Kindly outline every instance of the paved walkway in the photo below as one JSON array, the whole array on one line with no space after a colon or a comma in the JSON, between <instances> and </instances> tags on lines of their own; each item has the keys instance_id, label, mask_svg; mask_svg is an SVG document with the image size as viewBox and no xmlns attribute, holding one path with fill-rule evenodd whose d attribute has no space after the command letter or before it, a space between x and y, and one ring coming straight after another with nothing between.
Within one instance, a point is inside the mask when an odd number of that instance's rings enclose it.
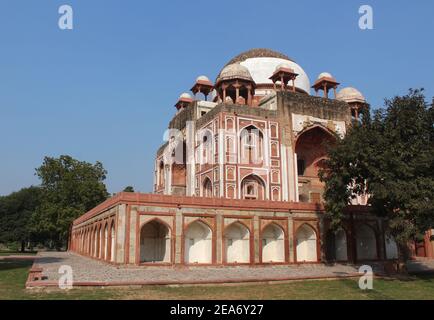
<instances>
[{"instance_id":1,"label":"paved walkway","mask_svg":"<svg viewBox=\"0 0 434 320\"><path fill-rule=\"evenodd\" d=\"M417 258L416 260L412 260L407 262L406 266L409 273L412 274L429 273L433 273L434 275L434 259L429 259Z\"/></svg>"},{"instance_id":2,"label":"paved walkway","mask_svg":"<svg viewBox=\"0 0 434 320\"><path fill-rule=\"evenodd\" d=\"M337 264L332 266L328 266L321 264L315 264L268 266L249 267L245 266L233 267L197 267L185 268L163 267L119 267L111 265L69 252L42 252L37 255L34 266L42 268L44 279L28 283L28 286L57 286L60 266L67 265L72 267L74 284L80 286L140 285L155 284L190 284L256 282L327 278L344 278L359 275L357 266ZM374 271L381 272L381 268L374 266Z\"/></svg>"}]
</instances>

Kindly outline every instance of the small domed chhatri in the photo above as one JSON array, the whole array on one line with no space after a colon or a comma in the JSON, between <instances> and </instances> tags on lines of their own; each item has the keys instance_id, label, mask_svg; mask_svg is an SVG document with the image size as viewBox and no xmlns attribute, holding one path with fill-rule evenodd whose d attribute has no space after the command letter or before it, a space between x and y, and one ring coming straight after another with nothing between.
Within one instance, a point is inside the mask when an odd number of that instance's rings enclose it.
<instances>
[{"instance_id":1,"label":"small domed chhatri","mask_svg":"<svg viewBox=\"0 0 434 320\"><path fill-rule=\"evenodd\" d=\"M198 77L197 76L195 83L191 89L190 89L196 97L197 92L198 93L202 93L204 96L206 101L209 94L213 89L214 87L212 83L207 76L202 75Z\"/></svg>"},{"instance_id":2,"label":"small domed chhatri","mask_svg":"<svg viewBox=\"0 0 434 320\"><path fill-rule=\"evenodd\" d=\"M192 98L190 94L185 92L183 93L179 96L179 100L184 99L189 99L191 100Z\"/></svg>"},{"instance_id":3,"label":"small domed chhatri","mask_svg":"<svg viewBox=\"0 0 434 320\"><path fill-rule=\"evenodd\" d=\"M203 75L200 76L199 75L196 79L196 82L205 81L203 82L208 82L210 81L208 77Z\"/></svg>"},{"instance_id":4,"label":"small domed chhatri","mask_svg":"<svg viewBox=\"0 0 434 320\"><path fill-rule=\"evenodd\" d=\"M236 104L247 105L252 106L252 100L255 94L255 83L248 69L238 63L234 63L228 65L222 69L216 80L215 88L218 94L217 101L227 103L231 101Z\"/></svg>"},{"instance_id":5,"label":"small domed chhatri","mask_svg":"<svg viewBox=\"0 0 434 320\"><path fill-rule=\"evenodd\" d=\"M337 95L337 100L346 101L344 102L350 103L355 102L366 103L366 99L365 98L361 93L361 92L356 89L352 87L347 87L340 90Z\"/></svg>"},{"instance_id":6,"label":"small domed chhatri","mask_svg":"<svg viewBox=\"0 0 434 320\"><path fill-rule=\"evenodd\" d=\"M333 89L335 99L337 95L336 90L339 84L333 76L328 72L321 72L317 78L317 79L312 87L315 91L316 95L318 95L318 91L323 91L325 96L323 97L328 98L330 89Z\"/></svg>"},{"instance_id":7,"label":"small domed chhatri","mask_svg":"<svg viewBox=\"0 0 434 320\"><path fill-rule=\"evenodd\" d=\"M180 95L176 104L175 103L175 107L179 110L183 109L189 106L193 101L193 100L190 94L185 92Z\"/></svg>"},{"instance_id":8,"label":"small domed chhatri","mask_svg":"<svg viewBox=\"0 0 434 320\"><path fill-rule=\"evenodd\" d=\"M368 105L365 98L361 93L361 92L356 89L352 87L346 87L339 91L337 95L337 100L343 101L349 104L351 109L351 114L353 119L358 120L360 114L362 110L368 107Z\"/></svg>"},{"instance_id":9,"label":"small domed chhatri","mask_svg":"<svg viewBox=\"0 0 434 320\"><path fill-rule=\"evenodd\" d=\"M221 81L237 79L249 81L254 82L252 77L248 69L240 64L239 63L236 63L228 65L222 69L216 80L216 87Z\"/></svg>"}]
</instances>

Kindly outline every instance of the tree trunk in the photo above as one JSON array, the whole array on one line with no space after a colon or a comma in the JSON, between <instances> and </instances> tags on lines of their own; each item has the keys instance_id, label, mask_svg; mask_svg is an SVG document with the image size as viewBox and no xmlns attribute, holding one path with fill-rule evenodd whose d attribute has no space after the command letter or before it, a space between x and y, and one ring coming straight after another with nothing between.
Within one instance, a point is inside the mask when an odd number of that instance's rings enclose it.
<instances>
[{"instance_id":1,"label":"tree trunk","mask_svg":"<svg viewBox=\"0 0 434 320\"><path fill-rule=\"evenodd\" d=\"M21 240L21 253L24 253L25 251L25 241L23 240Z\"/></svg>"},{"instance_id":2,"label":"tree trunk","mask_svg":"<svg viewBox=\"0 0 434 320\"><path fill-rule=\"evenodd\" d=\"M409 251L408 242L404 243L399 242L398 244L397 242L398 248L398 256L397 271L400 273L407 273L406 263L410 257Z\"/></svg>"}]
</instances>

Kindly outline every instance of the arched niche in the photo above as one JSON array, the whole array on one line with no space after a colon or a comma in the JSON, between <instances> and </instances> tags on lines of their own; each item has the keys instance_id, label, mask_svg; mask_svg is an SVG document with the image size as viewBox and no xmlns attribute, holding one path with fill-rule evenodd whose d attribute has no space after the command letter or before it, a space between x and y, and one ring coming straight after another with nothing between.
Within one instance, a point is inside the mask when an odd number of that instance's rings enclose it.
<instances>
[{"instance_id":1,"label":"arched niche","mask_svg":"<svg viewBox=\"0 0 434 320\"><path fill-rule=\"evenodd\" d=\"M274 223L270 223L263 229L261 237L262 245L262 262L275 262L279 263L285 261L285 247L284 242L285 240L284 231L281 227Z\"/></svg>"},{"instance_id":2,"label":"arched niche","mask_svg":"<svg viewBox=\"0 0 434 320\"><path fill-rule=\"evenodd\" d=\"M377 244L376 235L372 227L371 227L366 224L361 224L356 229L356 237L357 259L360 260L374 260L378 258L377 249Z\"/></svg>"},{"instance_id":3,"label":"arched niche","mask_svg":"<svg viewBox=\"0 0 434 320\"><path fill-rule=\"evenodd\" d=\"M260 129L252 125L251 125L242 129L240 133L240 158L242 164L247 164L262 165L264 158L264 135Z\"/></svg>"},{"instance_id":4,"label":"arched niche","mask_svg":"<svg viewBox=\"0 0 434 320\"><path fill-rule=\"evenodd\" d=\"M203 189L202 196L205 197L213 197L213 189L211 180L207 177L206 177L203 182Z\"/></svg>"},{"instance_id":5,"label":"arched niche","mask_svg":"<svg viewBox=\"0 0 434 320\"><path fill-rule=\"evenodd\" d=\"M224 236L224 240L226 256L226 263L246 263L250 262L250 234L249 230L246 226L239 222L235 222L230 225L225 229Z\"/></svg>"},{"instance_id":6,"label":"arched niche","mask_svg":"<svg viewBox=\"0 0 434 320\"><path fill-rule=\"evenodd\" d=\"M160 221L156 220L152 220L141 227L140 236L140 263L154 263L158 262L163 263L167 263L171 262L171 233L169 227Z\"/></svg>"},{"instance_id":7,"label":"arched niche","mask_svg":"<svg viewBox=\"0 0 434 320\"><path fill-rule=\"evenodd\" d=\"M258 176L253 174L247 176L242 180L241 185L241 199L256 200L265 200L266 198L266 189L264 181Z\"/></svg>"},{"instance_id":8,"label":"arched niche","mask_svg":"<svg viewBox=\"0 0 434 320\"><path fill-rule=\"evenodd\" d=\"M201 264L208 264L212 263L212 231L208 225L201 221L196 220L188 225L184 235L184 259L186 263L192 264L196 263Z\"/></svg>"},{"instance_id":9,"label":"arched niche","mask_svg":"<svg viewBox=\"0 0 434 320\"><path fill-rule=\"evenodd\" d=\"M297 161L298 175L307 177L318 178L318 171L325 164L321 161L327 157L327 146L336 143L336 138L332 133L326 129L320 126L316 126L305 130L297 137L295 151L297 155Z\"/></svg>"},{"instance_id":10,"label":"arched niche","mask_svg":"<svg viewBox=\"0 0 434 320\"><path fill-rule=\"evenodd\" d=\"M296 254L297 262L318 262L317 243L317 236L315 230L311 226L307 224L303 224L303 225L299 227L296 233Z\"/></svg>"},{"instance_id":11,"label":"arched niche","mask_svg":"<svg viewBox=\"0 0 434 320\"><path fill-rule=\"evenodd\" d=\"M393 236L391 235L386 235L385 238L386 257L386 259L398 259L398 247L396 242Z\"/></svg>"}]
</instances>

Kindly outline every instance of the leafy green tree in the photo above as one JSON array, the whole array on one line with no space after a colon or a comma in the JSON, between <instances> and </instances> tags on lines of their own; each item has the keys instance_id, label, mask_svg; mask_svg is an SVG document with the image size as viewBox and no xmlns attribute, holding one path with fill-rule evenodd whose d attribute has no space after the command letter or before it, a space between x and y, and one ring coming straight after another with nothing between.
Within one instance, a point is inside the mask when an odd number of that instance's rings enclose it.
<instances>
[{"instance_id":1,"label":"leafy green tree","mask_svg":"<svg viewBox=\"0 0 434 320\"><path fill-rule=\"evenodd\" d=\"M36 174L41 180L41 187L43 194L40 205L33 216L32 223L34 232L44 235L44 237L50 239L54 247L58 250L67 243L69 231L72 221L108 198L108 194L104 182L107 173L100 161L93 164L80 161L66 155L63 155L58 158L45 157L43 164L36 170Z\"/></svg>"},{"instance_id":2,"label":"leafy green tree","mask_svg":"<svg viewBox=\"0 0 434 320\"><path fill-rule=\"evenodd\" d=\"M320 172L321 179L325 182L325 207L335 226L341 223L344 209L355 195L370 194L369 203L374 214L388 219L390 233L396 240L401 249L402 258L406 259L408 241L419 237L430 228L434 227L434 115L433 106L426 103L423 90L410 90L407 95L397 96L390 100L385 100L385 108L376 111L372 118L368 110L364 110L361 123L354 123L345 137L329 150L329 158L326 162L328 169Z\"/></svg>"},{"instance_id":3,"label":"leafy green tree","mask_svg":"<svg viewBox=\"0 0 434 320\"><path fill-rule=\"evenodd\" d=\"M34 240L31 230L30 220L32 215L40 204L41 194L41 189L33 186L28 188L24 188L17 192L12 193L8 196L0 197L0 242L8 244L14 243L18 243L22 251L24 253L26 244Z\"/></svg>"},{"instance_id":4,"label":"leafy green tree","mask_svg":"<svg viewBox=\"0 0 434 320\"><path fill-rule=\"evenodd\" d=\"M123 192L132 192L130 193L135 192L133 187L132 186L128 186L124 188Z\"/></svg>"}]
</instances>

